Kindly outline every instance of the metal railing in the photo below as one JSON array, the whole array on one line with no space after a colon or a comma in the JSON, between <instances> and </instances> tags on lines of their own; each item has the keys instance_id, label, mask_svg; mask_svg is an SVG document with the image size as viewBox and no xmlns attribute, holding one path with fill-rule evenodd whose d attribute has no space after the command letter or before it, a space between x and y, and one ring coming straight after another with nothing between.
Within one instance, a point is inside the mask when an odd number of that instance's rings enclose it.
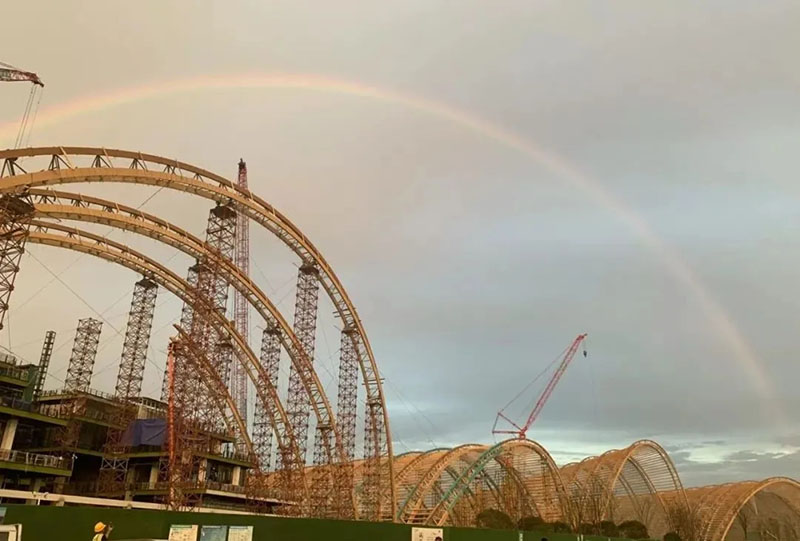
<instances>
[{"instance_id":1,"label":"metal railing","mask_svg":"<svg viewBox=\"0 0 800 541\"><path fill-rule=\"evenodd\" d=\"M27 383L29 376L29 369L15 366L6 366L0 365L0 376L4 376L23 381Z\"/></svg>"},{"instance_id":2,"label":"metal railing","mask_svg":"<svg viewBox=\"0 0 800 541\"><path fill-rule=\"evenodd\" d=\"M17 410L44 415L56 418L63 418L64 416L62 412L56 408L51 408L48 406L42 405L36 402L27 401L20 398L8 396L0 396L0 406L6 407Z\"/></svg>"},{"instance_id":3,"label":"metal railing","mask_svg":"<svg viewBox=\"0 0 800 541\"><path fill-rule=\"evenodd\" d=\"M18 410L30 412L38 411L38 405L20 398L8 396L0 396L0 406L2 406Z\"/></svg>"},{"instance_id":4,"label":"metal railing","mask_svg":"<svg viewBox=\"0 0 800 541\"><path fill-rule=\"evenodd\" d=\"M16 356L6 353L0 353L0 363L3 363L16 366L18 362L18 360Z\"/></svg>"},{"instance_id":5,"label":"metal railing","mask_svg":"<svg viewBox=\"0 0 800 541\"><path fill-rule=\"evenodd\" d=\"M93 389L90 389L86 391L79 391L64 389L51 389L42 392L41 397L63 396L64 397L89 396L114 401L118 401L114 394Z\"/></svg>"},{"instance_id":6,"label":"metal railing","mask_svg":"<svg viewBox=\"0 0 800 541\"><path fill-rule=\"evenodd\" d=\"M246 488L242 486L212 481L199 482L195 481L190 483L183 484L181 488L192 490L214 490L237 494L245 494ZM150 491L166 491L168 488L168 482L164 481L153 482L145 482L132 484L132 489L137 492Z\"/></svg>"},{"instance_id":7,"label":"metal railing","mask_svg":"<svg viewBox=\"0 0 800 541\"><path fill-rule=\"evenodd\" d=\"M17 464L24 464L32 466L46 467L64 470L71 470L73 463L71 458L51 455L32 453L14 450L4 450L0 449L0 461L11 462Z\"/></svg>"}]
</instances>

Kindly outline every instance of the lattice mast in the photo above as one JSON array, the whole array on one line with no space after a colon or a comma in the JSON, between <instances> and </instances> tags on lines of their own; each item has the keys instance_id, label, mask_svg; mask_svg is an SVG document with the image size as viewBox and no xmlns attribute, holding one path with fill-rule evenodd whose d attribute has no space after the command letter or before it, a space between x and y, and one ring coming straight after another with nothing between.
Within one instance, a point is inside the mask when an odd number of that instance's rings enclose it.
<instances>
[{"instance_id":1,"label":"lattice mast","mask_svg":"<svg viewBox=\"0 0 800 541\"><path fill-rule=\"evenodd\" d=\"M73 394L65 404L68 423L61 431L59 437L62 450L66 451L75 448L78 442L80 434L80 423L76 418L86 412L86 396L81 394L89 390L103 322L90 318L79 319L65 380L65 392Z\"/></svg>"},{"instance_id":2,"label":"lattice mast","mask_svg":"<svg viewBox=\"0 0 800 541\"><path fill-rule=\"evenodd\" d=\"M234 253L236 230L236 214L230 205L218 205L209 212L206 233L206 245L221 258L232 260ZM199 292L222 313L226 312L228 293L228 285L224 278L208 261L198 260L187 271L187 283ZM214 343L218 341L217 333L208 325L201 325L196 328L202 337L196 333L191 336L193 342L208 352L210 357L215 357L212 353L216 348L224 352L224 348L218 348ZM179 326L189 334L194 327L196 314L190 303L183 304ZM222 358L212 359L218 366L221 376L230 372L230 359L223 353ZM165 370L162 386L161 400L166 402L168 398L167 375ZM177 387L180 391L180 381Z\"/></svg>"},{"instance_id":3,"label":"lattice mast","mask_svg":"<svg viewBox=\"0 0 800 541\"><path fill-rule=\"evenodd\" d=\"M56 331L48 330L45 335L39 362L38 369L37 378L35 383L33 397L34 401L40 397L43 389L52 355L56 335Z\"/></svg>"},{"instance_id":4,"label":"lattice mast","mask_svg":"<svg viewBox=\"0 0 800 541\"><path fill-rule=\"evenodd\" d=\"M33 217L34 208L29 197L23 194L21 195L3 195L0 199L0 329L2 329L15 281L30 229L30 222ZM15 164L15 160L7 160L3 167L3 173L15 174L18 168Z\"/></svg>"},{"instance_id":5,"label":"lattice mast","mask_svg":"<svg viewBox=\"0 0 800 541\"><path fill-rule=\"evenodd\" d=\"M101 492L109 492L118 490L125 486L129 460L123 455L126 447L123 442L123 434L127 427L136 417L137 411L135 405L132 401L140 396L152 325L158 288L156 283L145 277L135 283L115 390L115 395L119 402L114 409L107 434L99 479Z\"/></svg>"},{"instance_id":6,"label":"lattice mast","mask_svg":"<svg viewBox=\"0 0 800 541\"><path fill-rule=\"evenodd\" d=\"M164 396L170 404L173 416L171 437L175 447L169 458L169 505L174 508L199 505L202 500L202 490L185 490L194 484L204 485L207 475L206 462L202 455L209 451L212 435L222 429L223 421L217 414L214 404L219 402L201 372L196 367L192 354L206 355L214 371L225 381L229 381L232 350L227 338L220 337L211 323L211 311L226 312L228 285L213 259L202 258L189 271L189 281L193 287L193 295L197 300L193 309L184 304L180 327L184 336L171 346L172 365L165 375ZM208 246L220 258L232 259L235 242L236 214L230 205L218 205L209 212L206 241Z\"/></svg>"},{"instance_id":7,"label":"lattice mast","mask_svg":"<svg viewBox=\"0 0 800 541\"><path fill-rule=\"evenodd\" d=\"M255 402L254 411L254 418L252 442L262 471L268 471L272 465L272 454L273 432L270 420L269 413L260 400ZM272 326L263 331L260 357L260 361L264 367L270 381L276 389L278 384L281 351L280 332L276 327Z\"/></svg>"},{"instance_id":8,"label":"lattice mast","mask_svg":"<svg viewBox=\"0 0 800 541\"><path fill-rule=\"evenodd\" d=\"M354 469L356 434L358 367L358 354L356 348L358 337L356 330L350 327L346 327L341 334L340 362L338 380L337 422L339 428L347 462L336 467L334 476L335 494L352 494L354 487ZM344 498L337 498L334 502L334 515L338 518L352 518L353 506Z\"/></svg>"},{"instance_id":9,"label":"lattice mast","mask_svg":"<svg viewBox=\"0 0 800 541\"><path fill-rule=\"evenodd\" d=\"M85 318L79 320L75 338L65 380L65 390L85 392L89 390L103 322L92 318Z\"/></svg>"},{"instance_id":10,"label":"lattice mast","mask_svg":"<svg viewBox=\"0 0 800 541\"><path fill-rule=\"evenodd\" d=\"M249 221L247 216L239 210L237 214L235 263L245 276L249 276L250 271L249 248ZM231 385L231 393L234 401L243 419L248 419L247 376L242 366L238 363L234 363L232 372ZM247 343L249 336L249 304L242 294L237 289L234 296L234 322L237 330ZM246 191L248 190L247 170L246 164L241 158L238 164L238 187Z\"/></svg>"},{"instance_id":11,"label":"lattice mast","mask_svg":"<svg viewBox=\"0 0 800 541\"><path fill-rule=\"evenodd\" d=\"M152 325L158 288L156 283L145 277L135 283L127 326L115 389L115 396L125 402L140 396Z\"/></svg>"},{"instance_id":12,"label":"lattice mast","mask_svg":"<svg viewBox=\"0 0 800 541\"><path fill-rule=\"evenodd\" d=\"M518 394L502 409L497 414L492 431L493 434L509 434L514 435L519 439L526 439L526 434L531 425L535 422L554 390L564 373L569 366L580 346L588 335L584 333L577 336L571 344L565 351L562 359L523 425L521 426L509 418L504 412L507 408L519 398L530 386L533 382L527 386L523 391ZM498 424L501 419L510 424L514 429L498 429ZM583 353L584 357L588 354L584 348Z\"/></svg>"},{"instance_id":13,"label":"lattice mast","mask_svg":"<svg viewBox=\"0 0 800 541\"><path fill-rule=\"evenodd\" d=\"M299 267L294 320L294 331L309 361L313 363L315 344L319 286L318 271L315 265L311 263L304 263ZM307 448L310 407L310 403L300 376L293 364L290 370L287 403L287 416L295 435L300 452L300 457L305 457Z\"/></svg>"}]
</instances>

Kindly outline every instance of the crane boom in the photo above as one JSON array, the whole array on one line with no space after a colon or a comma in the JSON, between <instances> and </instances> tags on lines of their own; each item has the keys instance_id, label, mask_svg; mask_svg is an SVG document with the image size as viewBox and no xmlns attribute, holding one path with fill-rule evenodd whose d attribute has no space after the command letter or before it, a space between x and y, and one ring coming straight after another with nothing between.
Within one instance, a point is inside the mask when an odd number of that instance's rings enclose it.
<instances>
[{"instance_id":1,"label":"crane boom","mask_svg":"<svg viewBox=\"0 0 800 541\"><path fill-rule=\"evenodd\" d=\"M559 365L542 393L539 397L535 405L523 426L520 426L504 414L504 409L499 411L497 414L492 432L494 434L511 434L515 435L520 439L525 439L527 431L536 420L553 392L555 388L577 352L581 344L588 335L584 333L577 336L572 343L567 349ZM500 419L503 419L515 428L515 430L498 430L497 426ZM587 353L584 349L584 357Z\"/></svg>"},{"instance_id":2,"label":"crane boom","mask_svg":"<svg viewBox=\"0 0 800 541\"><path fill-rule=\"evenodd\" d=\"M11 82L31 82L36 85L43 87L45 86L37 74L16 69L9 65L0 62L0 81Z\"/></svg>"}]
</instances>

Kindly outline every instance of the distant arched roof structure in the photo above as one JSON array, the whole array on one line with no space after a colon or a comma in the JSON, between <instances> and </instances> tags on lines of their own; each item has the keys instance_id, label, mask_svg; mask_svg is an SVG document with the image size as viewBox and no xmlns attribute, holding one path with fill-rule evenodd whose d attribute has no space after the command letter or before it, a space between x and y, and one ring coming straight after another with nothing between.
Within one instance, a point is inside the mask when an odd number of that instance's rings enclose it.
<instances>
[{"instance_id":1,"label":"distant arched roof structure","mask_svg":"<svg viewBox=\"0 0 800 541\"><path fill-rule=\"evenodd\" d=\"M695 513L696 538L700 541L739 541L745 539L747 534L757 532L771 538L783 540L796 539L800 536L800 483L792 479L781 477L774 477L759 482L749 481L689 489L687 493L690 504Z\"/></svg>"},{"instance_id":2,"label":"distant arched roof structure","mask_svg":"<svg viewBox=\"0 0 800 541\"><path fill-rule=\"evenodd\" d=\"M495 508L507 514L515 520L528 516L538 516L547 521L563 520L567 499L558 469L549 453L535 441L512 439L491 446L470 444L450 449L438 449L412 456L400 469L396 482L398 497L397 520L407 523L435 525L473 525L477 514L484 509Z\"/></svg>"},{"instance_id":3,"label":"distant arched roof structure","mask_svg":"<svg viewBox=\"0 0 800 541\"><path fill-rule=\"evenodd\" d=\"M619 522L627 520L636 520L646 525L651 535L661 536L671 529L671 517L676 506L685 509L688 504L683 486L672 461L665 450L658 443L648 440L640 440L626 448L609 451L599 456L588 458L580 462L566 465L561 470L561 475L570 498L571 522L576 525L583 523L598 523L604 520Z\"/></svg>"}]
</instances>

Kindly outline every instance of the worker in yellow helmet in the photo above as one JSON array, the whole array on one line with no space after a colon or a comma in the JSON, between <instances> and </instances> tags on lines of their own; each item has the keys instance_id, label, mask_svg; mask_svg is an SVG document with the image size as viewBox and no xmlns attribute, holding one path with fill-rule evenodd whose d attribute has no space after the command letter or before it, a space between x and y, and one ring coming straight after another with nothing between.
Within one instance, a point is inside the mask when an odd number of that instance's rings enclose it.
<instances>
[{"instance_id":1,"label":"worker in yellow helmet","mask_svg":"<svg viewBox=\"0 0 800 541\"><path fill-rule=\"evenodd\" d=\"M102 522L97 522L94 527L94 532L95 534L91 541L107 541L111 532L113 529L113 525L107 525Z\"/></svg>"}]
</instances>

